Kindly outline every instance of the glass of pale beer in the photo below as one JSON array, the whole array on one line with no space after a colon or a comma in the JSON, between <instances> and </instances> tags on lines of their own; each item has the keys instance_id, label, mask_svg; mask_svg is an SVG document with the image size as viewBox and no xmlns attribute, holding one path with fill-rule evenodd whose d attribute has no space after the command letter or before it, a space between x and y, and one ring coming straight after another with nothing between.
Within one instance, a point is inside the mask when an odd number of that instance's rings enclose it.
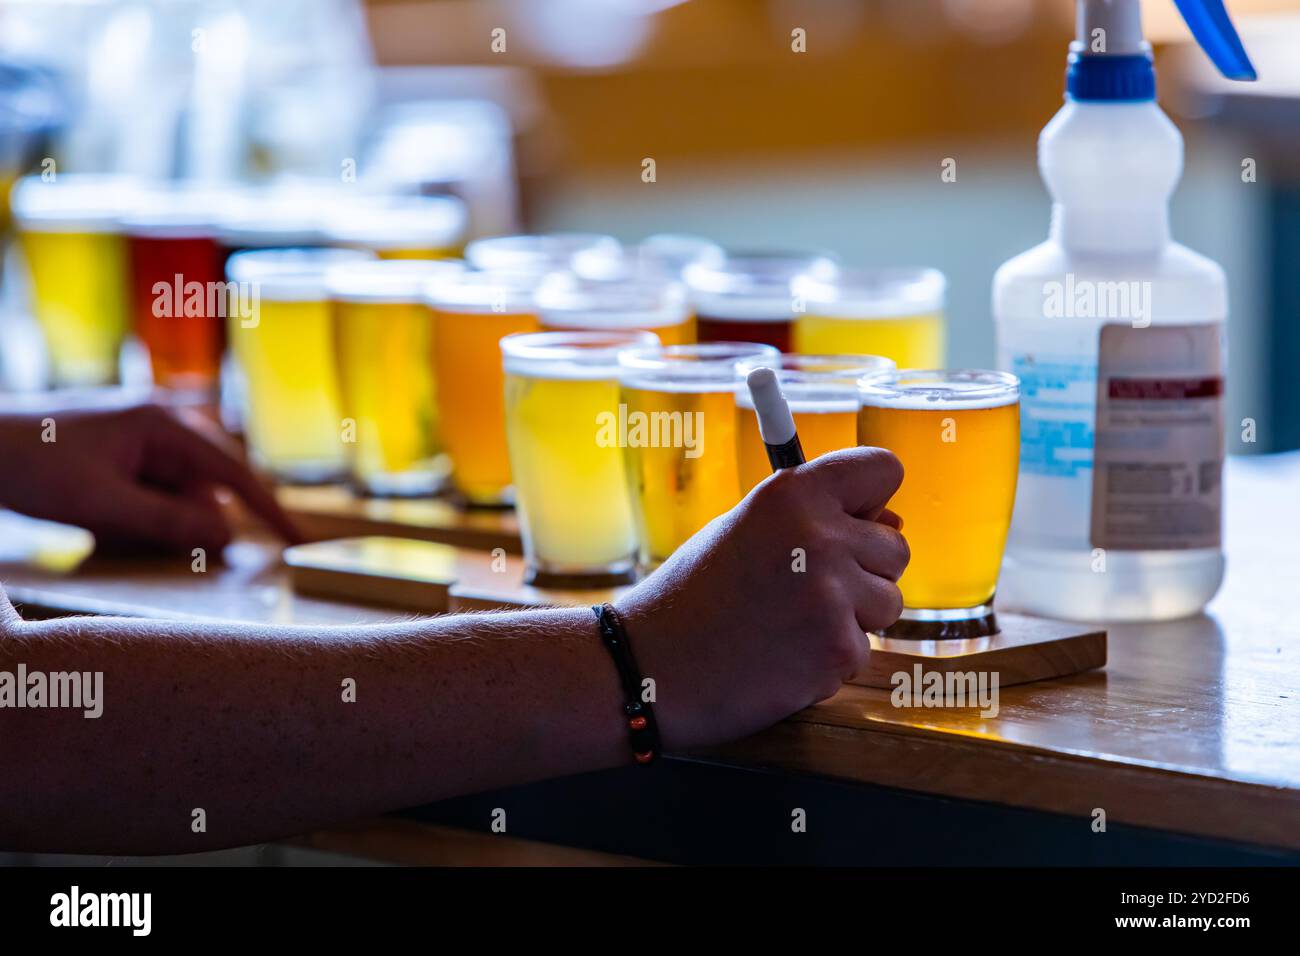
<instances>
[{"instance_id":1,"label":"glass of pale beer","mask_svg":"<svg viewBox=\"0 0 1300 956\"><path fill-rule=\"evenodd\" d=\"M983 637L997 632L992 604L1016 492L1019 452L1019 380L1009 373L978 370L905 370L874 372L859 380L858 444L887 448L899 456L905 478L887 506L902 517L911 553L910 563L898 582L905 604L901 619L884 633L888 636L927 639Z\"/></svg>"},{"instance_id":2,"label":"glass of pale beer","mask_svg":"<svg viewBox=\"0 0 1300 956\"><path fill-rule=\"evenodd\" d=\"M858 353L883 355L904 368L936 368L945 362L945 330L944 309L946 280L940 271L924 268L847 269L831 276L806 275L798 277L793 284L800 310L794 326L794 350L805 354Z\"/></svg>"},{"instance_id":3,"label":"glass of pale beer","mask_svg":"<svg viewBox=\"0 0 1300 956\"><path fill-rule=\"evenodd\" d=\"M679 545L710 521L735 505L742 498L736 454L735 366L738 361L753 359L774 361L779 353L771 346L754 343L716 342L651 349L629 349L619 354L622 382L619 428L626 453L631 500L638 531L641 564L648 570L665 561Z\"/></svg>"},{"instance_id":4,"label":"glass of pale beer","mask_svg":"<svg viewBox=\"0 0 1300 956\"><path fill-rule=\"evenodd\" d=\"M653 333L663 345L691 344L695 341L694 319L686 300L685 286L675 280L649 277L603 280L584 280L571 273L555 273L543 280L537 291L536 298L539 320L544 331L579 331L645 330Z\"/></svg>"},{"instance_id":5,"label":"glass of pale beer","mask_svg":"<svg viewBox=\"0 0 1300 956\"><path fill-rule=\"evenodd\" d=\"M425 294L434 316L434 358L436 389L442 439L451 459L451 481L458 501L467 506L493 508L509 506L514 501L505 426L504 385L500 340L510 334L540 331L533 296L541 276L531 273L468 271L458 277L430 282Z\"/></svg>"},{"instance_id":6,"label":"glass of pale beer","mask_svg":"<svg viewBox=\"0 0 1300 956\"><path fill-rule=\"evenodd\" d=\"M450 465L442 451L435 393L433 316L423 299L429 282L459 276L465 269L458 260L389 259L348 263L332 268L326 278L327 291L333 303L334 350L351 483L361 494L402 497L427 496L439 491Z\"/></svg>"},{"instance_id":7,"label":"glass of pale beer","mask_svg":"<svg viewBox=\"0 0 1300 956\"><path fill-rule=\"evenodd\" d=\"M744 381L749 372L761 366L772 368L793 416L805 459L809 461L828 452L856 446L859 408L858 381L865 374L894 368L894 364L884 357L869 355L810 355L784 354L772 359L744 360L736 364L737 382L735 402L738 468L742 497L773 472L760 431L751 395Z\"/></svg>"},{"instance_id":8,"label":"glass of pale beer","mask_svg":"<svg viewBox=\"0 0 1300 956\"><path fill-rule=\"evenodd\" d=\"M628 347L655 347L655 335L642 330L519 333L500 340L505 377L505 417L511 468L530 584L549 587L578 588L605 587L634 581L638 542L628 495L625 462L617 428L620 402L618 352Z\"/></svg>"},{"instance_id":9,"label":"glass of pale beer","mask_svg":"<svg viewBox=\"0 0 1300 956\"><path fill-rule=\"evenodd\" d=\"M31 281L32 309L44 335L49 362L50 379L55 386L99 386L118 382L120 350L129 328L126 245L119 228L119 218L133 206L141 193L140 183L127 177L80 174L60 174L49 179L37 174L19 180L11 194L12 212L23 256Z\"/></svg>"},{"instance_id":10,"label":"glass of pale beer","mask_svg":"<svg viewBox=\"0 0 1300 956\"><path fill-rule=\"evenodd\" d=\"M228 336L236 361L242 393L245 431L254 460L280 479L297 483L315 483L336 480L345 471L345 427L340 405L331 306L326 286L326 273L333 267L370 258L367 253L351 250L323 249L278 249L240 252L231 256L226 267L229 301L227 309Z\"/></svg>"}]
</instances>

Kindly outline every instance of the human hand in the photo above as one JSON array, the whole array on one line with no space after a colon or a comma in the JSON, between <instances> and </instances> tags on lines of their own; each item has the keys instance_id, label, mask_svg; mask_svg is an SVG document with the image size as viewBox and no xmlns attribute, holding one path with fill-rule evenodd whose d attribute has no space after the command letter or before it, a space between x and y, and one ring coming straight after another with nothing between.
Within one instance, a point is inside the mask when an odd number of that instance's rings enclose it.
<instances>
[{"instance_id":1,"label":"human hand","mask_svg":"<svg viewBox=\"0 0 1300 956\"><path fill-rule=\"evenodd\" d=\"M195 548L217 553L231 540L231 532L213 491L220 486L233 491L255 515L286 541L297 542L302 537L272 495L241 460L158 405L146 404L123 409L69 410L44 415L0 414L0 505L34 517L80 526L94 533L99 548L188 552ZM45 418L53 421L53 430L45 428Z\"/></svg>"},{"instance_id":2,"label":"human hand","mask_svg":"<svg viewBox=\"0 0 1300 956\"><path fill-rule=\"evenodd\" d=\"M865 632L890 626L902 611L902 598L896 584L910 557L898 517L883 507L902 481L902 466L893 454L880 448L859 447L830 453L802 466L777 472L752 491L738 506L691 537L663 566L618 601L643 674L656 681L656 715L666 746L676 748L723 741L754 732L832 694L866 662L870 647Z\"/></svg>"}]
</instances>

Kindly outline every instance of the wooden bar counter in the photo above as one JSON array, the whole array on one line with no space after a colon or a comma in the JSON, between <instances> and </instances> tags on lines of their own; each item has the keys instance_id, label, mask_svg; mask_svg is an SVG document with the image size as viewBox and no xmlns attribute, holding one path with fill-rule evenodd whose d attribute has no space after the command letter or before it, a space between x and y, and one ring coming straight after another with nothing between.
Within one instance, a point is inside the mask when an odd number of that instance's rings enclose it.
<instances>
[{"instance_id":1,"label":"wooden bar counter","mask_svg":"<svg viewBox=\"0 0 1300 956\"><path fill-rule=\"evenodd\" d=\"M826 862L831 863L1300 863L1300 452L1230 460L1225 477L1227 580L1206 615L1171 623L1110 625L1110 661L1104 670L1001 689L997 717L982 718L976 709L895 708L888 691L846 686L838 695L750 738L704 752L676 755L655 769L630 768L460 799L302 837L298 844L400 863ZM390 620L392 610L296 596L274 546L251 537L228 548L225 562L196 575L187 561L76 561L77 538L64 529L0 515L0 579L25 615L88 613L330 624ZM490 834L491 812L513 807L510 838ZM801 810L807 822L803 832L790 825Z\"/></svg>"}]
</instances>

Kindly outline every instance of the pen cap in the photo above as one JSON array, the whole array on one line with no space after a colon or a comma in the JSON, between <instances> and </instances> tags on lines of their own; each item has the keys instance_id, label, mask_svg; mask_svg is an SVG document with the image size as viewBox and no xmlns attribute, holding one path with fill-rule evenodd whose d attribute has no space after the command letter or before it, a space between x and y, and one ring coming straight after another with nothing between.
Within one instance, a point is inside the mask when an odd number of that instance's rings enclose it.
<instances>
[{"instance_id":1,"label":"pen cap","mask_svg":"<svg viewBox=\"0 0 1300 956\"><path fill-rule=\"evenodd\" d=\"M749 372L745 380L751 395L758 420L760 434L767 445L783 445L795 437L796 429L789 406L782 394L775 372L771 368L759 367Z\"/></svg>"}]
</instances>

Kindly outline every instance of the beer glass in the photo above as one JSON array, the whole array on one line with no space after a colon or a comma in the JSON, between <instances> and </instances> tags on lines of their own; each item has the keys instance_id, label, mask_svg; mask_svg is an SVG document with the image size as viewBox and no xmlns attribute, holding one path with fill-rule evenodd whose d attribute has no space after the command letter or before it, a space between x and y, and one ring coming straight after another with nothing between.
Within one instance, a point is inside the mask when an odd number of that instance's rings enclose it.
<instances>
[{"instance_id":1,"label":"beer glass","mask_svg":"<svg viewBox=\"0 0 1300 956\"><path fill-rule=\"evenodd\" d=\"M651 331L663 345L690 344L696 339L693 317L686 302L684 286L675 280L649 277L601 281L583 280L572 274L556 273L544 279L537 291L536 301L540 323L545 331L609 331L623 329Z\"/></svg>"},{"instance_id":2,"label":"beer glass","mask_svg":"<svg viewBox=\"0 0 1300 956\"><path fill-rule=\"evenodd\" d=\"M467 222L467 212L464 202L454 197L387 196L341 203L326 220L324 236L333 245L372 251L381 258L412 259L438 259L458 256L463 245Z\"/></svg>"},{"instance_id":3,"label":"beer glass","mask_svg":"<svg viewBox=\"0 0 1300 956\"><path fill-rule=\"evenodd\" d=\"M470 242L465 248L465 259L470 266L478 270L542 274L568 269L573 256L585 250L596 249L618 252L621 247L617 240L607 235L576 232L557 232L545 234L489 237Z\"/></svg>"},{"instance_id":4,"label":"beer glass","mask_svg":"<svg viewBox=\"0 0 1300 956\"><path fill-rule=\"evenodd\" d=\"M20 247L31 278L32 309L45 337L52 383L57 386L93 386L117 383L119 376L119 355L129 327L125 244L119 230L119 218L132 207L141 189L136 181L116 176L61 174L47 182L39 176L24 177L14 186L11 201Z\"/></svg>"},{"instance_id":5,"label":"beer glass","mask_svg":"<svg viewBox=\"0 0 1300 956\"><path fill-rule=\"evenodd\" d=\"M437 403L443 440L451 459L451 477L454 490L463 504L482 507L502 507L512 503L511 476L504 419L504 379L499 341L508 334L539 331L533 297L540 275L523 273L466 272L457 278L431 282L426 295L434 317L434 357Z\"/></svg>"},{"instance_id":6,"label":"beer glass","mask_svg":"<svg viewBox=\"0 0 1300 956\"><path fill-rule=\"evenodd\" d=\"M325 249L288 249L239 252L227 262L231 303L227 310L229 337L241 379L245 429L254 459L278 478L290 482L312 483L333 480L344 474L344 428L339 399L331 308L324 279L329 268L370 258L361 251Z\"/></svg>"},{"instance_id":7,"label":"beer glass","mask_svg":"<svg viewBox=\"0 0 1300 956\"><path fill-rule=\"evenodd\" d=\"M831 258L817 255L772 253L768 254L731 254L720 263L695 263L685 269L684 276L696 316L698 337L701 342L724 341L751 341L769 345L781 352L792 352L792 328L796 313L792 282L799 275L810 272L816 276L831 277L839 270Z\"/></svg>"},{"instance_id":8,"label":"beer glass","mask_svg":"<svg viewBox=\"0 0 1300 956\"><path fill-rule=\"evenodd\" d=\"M637 279L681 279L688 267L697 263L707 266L719 266L725 261L725 254L722 248L709 240L689 235L657 234L646 238L634 247L612 249L607 246L598 246L582 250L574 254L570 264L572 271L583 278L603 281Z\"/></svg>"},{"instance_id":9,"label":"beer glass","mask_svg":"<svg viewBox=\"0 0 1300 956\"><path fill-rule=\"evenodd\" d=\"M935 269L879 269L842 271L836 276L801 276L793 282L801 311L794 325L794 347L797 352L814 354L837 353L858 353L883 355L904 368L932 368L944 365L945 343L944 302L946 279Z\"/></svg>"},{"instance_id":10,"label":"beer glass","mask_svg":"<svg viewBox=\"0 0 1300 956\"><path fill-rule=\"evenodd\" d=\"M245 187L234 194L224 205L217 219L216 238L226 259L240 251L291 248L317 248L329 245L325 231L326 211L348 200L342 186L334 188L297 186L273 183L261 186Z\"/></svg>"},{"instance_id":11,"label":"beer glass","mask_svg":"<svg viewBox=\"0 0 1300 956\"><path fill-rule=\"evenodd\" d=\"M429 496L438 491L450 468L439 438L435 395L433 317L424 300L427 285L438 278L454 278L464 271L458 260L391 259L348 263L332 267L326 276L326 289L333 303L334 348L349 473L353 487L361 493L378 496Z\"/></svg>"},{"instance_id":12,"label":"beer glass","mask_svg":"<svg viewBox=\"0 0 1300 956\"><path fill-rule=\"evenodd\" d=\"M735 363L748 359L775 361L777 349L758 343L716 343L624 350L619 356L622 382L619 423L620 439L625 446L633 513L638 529L641 565L651 569L670 556L679 545L719 514L733 507L741 497L736 452Z\"/></svg>"},{"instance_id":13,"label":"beer glass","mask_svg":"<svg viewBox=\"0 0 1300 956\"><path fill-rule=\"evenodd\" d=\"M772 468L760 433L752 398L744 380L751 370L765 365L775 371L779 386L791 410L805 458L810 461L826 452L856 446L859 408L858 379L872 372L893 368L893 363L883 357L867 355L807 355L785 354L772 359L743 360L736 365L737 381L735 403L738 467L742 497L771 473Z\"/></svg>"},{"instance_id":14,"label":"beer glass","mask_svg":"<svg viewBox=\"0 0 1300 956\"><path fill-rule=\"evenodd\" d=\"M634 330L522 333L503 338L500 343L505 373L505 414L510 460L530 583L548 587L591 588L632 582L636 573L637 539L629 501L624 458L617 434L619 395L618 350L634 346L651 347L657 343L653 334Z\"/></svg>"},{"instance_id":15,"label":"beer glass","mask_svg":"<svg viewBox=\"0 0 1300 956\"><path fill-rule=\"evenodd\" d=\"M216 215L224 194L203 189L177 187L152 189L137 209L122 218L121 227L126 243L132 315L136 334L148 353L155 385L203 401L215 401L226 340L226 308L229 302L225 285L224 257L216 241Z\"/></svg>"},{"instance_id":16,"label":"beer glass","mask_svg":"<svg viewBox=\"0 0 1300 956\"><path fill-rule=\"evenodd\" d=\"M992 603L1015 496L1019 450L1019 381L1012 374L990 371L898 370L869 374L860 380L859 444L888 448L898 456L904 468L904 480L887 507L902 516L912 560L899 582L905 605L900 621L885 632L889 636L929 639L981 637L997 632Z\"/></svg>"}]
</instances>

